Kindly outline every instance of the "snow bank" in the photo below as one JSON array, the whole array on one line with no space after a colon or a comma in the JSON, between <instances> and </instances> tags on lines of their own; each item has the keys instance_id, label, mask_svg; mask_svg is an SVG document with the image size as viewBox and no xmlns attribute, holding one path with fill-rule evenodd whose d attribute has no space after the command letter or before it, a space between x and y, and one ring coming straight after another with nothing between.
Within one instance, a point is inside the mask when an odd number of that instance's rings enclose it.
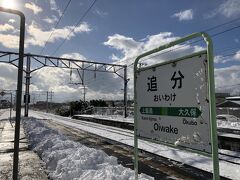
<instances>
[{"instance_id":1,"label":"snow bank","mask_svg":"<svg viewBox=\"0 0 240 180\"><path fill-rule=\"evenodd\" d=\"M89 148L81 144L68 139L66 136L62 135L58 132L49 128L45 124L34 118L30 118L23 121L24 128L28 137L30 144L31 148L35 150L46 164L50 177L54 179L64 179L99 180L129 180L134 179L134 171L130 169L118 164L116 157L108 156L105 152L91 148ZM154 179L141 173L141 175L139 175L139 179Z\"/></svg>"}]
</instances>

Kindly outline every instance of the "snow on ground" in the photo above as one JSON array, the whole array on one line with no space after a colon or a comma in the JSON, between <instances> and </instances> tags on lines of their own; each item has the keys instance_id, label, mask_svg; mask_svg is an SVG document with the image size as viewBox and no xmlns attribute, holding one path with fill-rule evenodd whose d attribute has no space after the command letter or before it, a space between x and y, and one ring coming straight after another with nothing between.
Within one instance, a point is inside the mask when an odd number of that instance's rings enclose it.
<instances>
[{"instance_id":1,"label":"snow on ground","mask_svg":"<svg viewBox=\"0 0 240 180\"><path fill-rule=\"evenodd\" d=\"M124 118L123 116L117 115L86 115L82 114L80 115L73 115L75 116L89 118L94 118L98 119L109 120L123 122L134 123L134 119L131 117Z\"/></svg>"},{"instance_id":2,"label":"snow on ground","mask_svg":"<svg viewBox=\"0 0 240 180\"><path fill-rule=\"evenodd\" d=\"M83 117L94 118L106 120L118 121L123 122L134 123L134 119L132 117L124 118L122 117L124 116L114 115L108 115L110 116L104 115L74 115L76 116ZM217 127L220 128L224 128L235 129L240 130L240 122L234 122L224 121L218 120L217 123Z\"/></svg>"},{"instance_id":3,"label":"snow on ground","mask_svg":"<svg viewBox=\"0 0 240 180\"><path fill-rule=\"evenodd\" d=\"M46 113L34 111L30 111L31 116L47 119L51 118L54 121L75 128L80 129L87 132L93 133L99 136L107 138L114 141L117 141L130 146L134 146L133 132L129 130L125 130L114 127L111 127L99 124L97 126L95 123L87 122L81 122L81 121ZM162 145L149 142L142 140L138 140L138 145L139 149L141 149L151 153L171 159L197 168L205 171L212 172L212 159L208 157L194 153L190 153L190 152L169 147ZM220 175L232 179L239 179L240 175L240 167L239 165L220 160Z\"/></svg>"},{"instance_id":4,"label":"snow on ground","mask_svg":"<svg viewBox=\"0 0 240 180\"><path fill-rule=\"evenodd\" d=\"M108 156L105 152L91 148L89 148L81 144L68 139L66 136L62 135L58 132L49 128L45 124L34 118L29 118L23 121L25 131L26 131L31 146L39 155L46 164L50 177L54 179L73 179L90 180L94 179L103 180L129 180L134 179L134 171L128 168L122 166L117 163L117 158L110 156ZM139 179L154 179L141 173L141 175L139 175Z\"/></svg>"},{"instance_id":5,"label":"snow on ground","mask_svg":"<svg viewBox=\"0 0 240 180\"><path fill-rule=\"evenodd\" d=\"M220 128L226 128L240 130L240 122L234 122L224 121L218 120L217 123L217 127Z\"/></svg>"}]
</instances>

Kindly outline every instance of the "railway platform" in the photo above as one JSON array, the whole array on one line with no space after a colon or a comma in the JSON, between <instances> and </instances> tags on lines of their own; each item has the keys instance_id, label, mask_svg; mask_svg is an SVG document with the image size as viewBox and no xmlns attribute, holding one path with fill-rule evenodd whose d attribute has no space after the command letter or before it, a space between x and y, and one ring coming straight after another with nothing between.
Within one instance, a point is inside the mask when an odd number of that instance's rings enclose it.
<instances>
[{"instance_id":1,"label":"railway platform","mask_svg":"<svg viewBox=\"0 0 240 180\"><path fill-rule=\"evenodd\" d=\"M12 179L13 165L14 140L14 122L10 123L9 119L8 118L8 111L2 112L1 110L0 119L0 179L3 180L7 180ZM20 133L19 156L19 174L18 179L22 179L47 180L48 178L44 165L37 155L33 151L29 149L28 144L28 142L26 138L22 127L21 126Z\"/></svg>"}]
</instances>

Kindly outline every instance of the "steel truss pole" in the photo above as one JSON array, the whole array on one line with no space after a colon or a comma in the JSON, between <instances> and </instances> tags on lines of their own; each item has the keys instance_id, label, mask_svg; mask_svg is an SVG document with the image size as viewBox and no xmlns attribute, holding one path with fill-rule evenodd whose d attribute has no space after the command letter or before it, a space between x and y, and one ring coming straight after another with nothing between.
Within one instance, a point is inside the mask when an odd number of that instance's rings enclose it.
<instances>
[{"instance_id":1,"label":"steel truss pole","mask_svg":"<svg viewBox=\"0 0 240 180\"><path fill-rule=\"evenodd\" d=\"M26 81L25 88L25 95L24 99L25 103L25 117L28 117L29 104L30 100L29 88L30 84L30 80L31 76L30 77L31 69L30 70L31 65L30 56L27 56L26 69L26 75L25 77Z\"/></svg>"},{"instance_id":2,"label":"steel truss pole","mask_svg":"<svg viewBox=\"0 0 240 180\"><path fill-rule=\"evenodd\" d=\"M124 66L124 79L123 77L124 81L124 116L126 119L127 115L127 82L128 84L127 75L127 66Z\"/></svg>"}]
</instances>

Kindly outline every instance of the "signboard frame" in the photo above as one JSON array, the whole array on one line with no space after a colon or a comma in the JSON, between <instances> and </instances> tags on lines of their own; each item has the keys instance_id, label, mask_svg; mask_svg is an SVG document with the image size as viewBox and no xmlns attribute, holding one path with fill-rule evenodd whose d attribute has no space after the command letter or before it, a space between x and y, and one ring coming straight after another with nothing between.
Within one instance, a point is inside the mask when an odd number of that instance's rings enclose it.
<instances>
[{"instance_id":1,"label":"signboard frame","mask_svg":"<svg viewBox=\"0 0 240 180\"><path fill-rule=\"evenodd\" d=\"M203 32L198 32L200 33L195 33L182 38L164 45L152 50L138 56L134 63L134 159L135 179L138 179L138 139L141 139L152 142L165 145L176 148L181 149L187 150L193 152L207 156L211 156L213 161L213 179L219 179L219 167L218 150L217 135L216 118L215 95L214 73L213 56L213 46L212 41L210 37L207 33ZM176 45L190 40L198 37L203 38L207 46L207 75L208 75L207 80L208 89L207 89L209 100L209 110L210 124L211 146L212 151L211 154L194 150L187 148L175 146L169 143L165 143L161 141L152 140L148 138L138 137L138 110L139 109L137 99L137 93L136 82L138 74L140 71L155 67L160 65L171 63L171 61L163 62L165 63L160 63L144 68L138 67L138 63L142 58L161 51ZM202 53L203 51L196 53L186 56L187 57L192 57L199 53ZM172 62L180 60L185 57L182 57L176 60L172 60Z\"/></svg>"}]
</instances>

